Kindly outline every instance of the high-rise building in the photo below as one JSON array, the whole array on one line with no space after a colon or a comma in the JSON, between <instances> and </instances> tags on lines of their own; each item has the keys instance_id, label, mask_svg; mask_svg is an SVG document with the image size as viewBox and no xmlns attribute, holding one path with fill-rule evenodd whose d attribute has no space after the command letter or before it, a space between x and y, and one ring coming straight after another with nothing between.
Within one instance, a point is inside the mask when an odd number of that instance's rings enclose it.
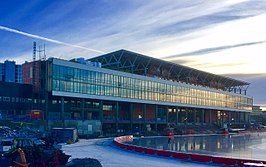
<instances>
[{"instance_id":1,"label":"high-rise building","mask_svg":"<svg viewBox=\"0 0 266 167\"><path fill-rule=\"evenodd\" d=\"M3 63L0 63L0 81L3 81Z\"/></svg>"},{"instance_id":2,"label":"high-rise building","mask_svg":"<svg viewBox=\"0 0 266 167\"><path fill-rule=\"evenodd\" d=\"M20 65L16 65L15 61L11 61L7 60L3 63L0 63L0 81L9 82L22 83L22 66Z\"/></svg>"},{"instance_id":3,"label":"high-rise building","mask_svg":"<svg viewBox=\"0 0 266 167\"><path fill-rule=\"evenodd\" d=\"M4 74L5 82L15 82L15 68L16 66L14 61L9 61L7 59L4 63L4 71L5 69Z\"/></svg>"},{"instance_id":4,"label":"high-rise building","mask_svg":"<svg viewBox=\"0 0 266 167\"><path fill-rule=\"evenodd\" d=\"M15 72L15 82L18 83L22 83L22 65L16 65Z\"/></svg>"}]
</instances>

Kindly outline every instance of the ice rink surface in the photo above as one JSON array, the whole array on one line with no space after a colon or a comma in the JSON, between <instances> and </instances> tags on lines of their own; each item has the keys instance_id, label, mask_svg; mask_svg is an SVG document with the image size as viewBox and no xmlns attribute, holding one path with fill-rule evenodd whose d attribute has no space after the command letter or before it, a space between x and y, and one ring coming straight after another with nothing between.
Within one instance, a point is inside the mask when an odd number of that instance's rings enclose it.
<instances>
[{"instance_id":1,"label":"ice rink surface","mask_svg":"<svg viewBox=\"0 0 266 167\"><path fill-rule=\"evenodd\" d=\"M172 158L167 158L156 156L149 155L128 151L118 148L112 144L112 139L88 139L90 140L81 139L80 141L74 144L67 145L63 145L62 148L66 153L73 156L69 159L78 158L94 158L99 160L103 167L178 167L186 167L190 166L196 167L213 166L217 166L217 165L197 163L186 161L184 161Z\"/></svg>"},{"instance_id":2,"label":"ice rink surface","mask_svg":"<svg viewBox=\"0 0 266 167\"><path fill-rule=\"evenodd\" d=\"M197 154L204 154L213 156L217 156L235 158L265 160L266 158L265 151L266 153L266 137L265 133L253 133L251 134L247 134L243 135L239 134L224 135L220 134L207 135L189 136L176 136L172 139L170 143L168 141L169 137L165 136L148 137L140 138L135 138L132 144L135 145L162 150L168 150L188 153Z\"/></svg>"}]
</instances>

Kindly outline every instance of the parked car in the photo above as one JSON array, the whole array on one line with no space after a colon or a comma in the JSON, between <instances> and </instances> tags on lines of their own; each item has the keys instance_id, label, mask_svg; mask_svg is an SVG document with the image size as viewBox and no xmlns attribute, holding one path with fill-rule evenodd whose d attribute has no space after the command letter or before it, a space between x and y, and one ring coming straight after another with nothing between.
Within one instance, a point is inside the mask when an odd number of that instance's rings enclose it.
<instances>
[{"instance_id":1,"label":"parked car","mask_svg":"<svg viewBox=\"0 0 266 167\"><path fill-rule=\"evenodd\" d=\"M14 143L13 139L5 138L6 139L2 139L0 142L0 152L3 153L7 152L12 148Z\"/></svg>"}]
</instances>

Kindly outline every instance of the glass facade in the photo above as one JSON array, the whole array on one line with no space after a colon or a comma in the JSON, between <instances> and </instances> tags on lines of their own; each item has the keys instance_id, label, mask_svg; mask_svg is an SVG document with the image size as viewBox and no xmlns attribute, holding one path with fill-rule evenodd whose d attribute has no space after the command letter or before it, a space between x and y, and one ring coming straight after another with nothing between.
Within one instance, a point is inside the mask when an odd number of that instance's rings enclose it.
<instances>
[{"instance_id":1,"label":"glass facade","mask_svg":"<svg viewBox=\"0 0 266 167\"><path fill-rule=\"evenodd\" d=\"M16 65L15 78L16 79L15 82L18 83L22 83L22 65Z\"/></svg>"},{"instance_id":2,"label":"glass facade","mask_svg":"<svg viewBox=\"0 0 266 167\"><path fill-rule=\"evenodd\" d=\"M101 70L90 70L89 65L86 70L77 67L81 66L78 64L74 67L52 64L52 90L57 91L75 93L103 96L117 97L124 98L133 99L155 101L175 103L185 105L189 105L215 107L226 108L251 111L253 102L251 98L242 95L225 92L217 91L213 89L208 89L192 87L191 86L169 81L167 83L159 80L154 82L155 78L149 79L149 77L145 77L145 79L138 79L140 78L133 75L129 77L119 74L120 73L115 74L114 71L106 72L101 72Z\"/></svg>"},{"instance_id":3,"label":"glass facade","mask_svg":"<svg viewBox=\"0 0 266 167\"><path fill-rule=\"evenodd\" d=\"M9 82L23 83L22 82L22 65L16 65L14 61L10 61L6 60L4 63L0 63L0 81Z\"/></svg>"},{"instance_id":4,"label":"glass facade","mask_svg":"<svg viewBox=\"0 0 266 167\"><path fill-rule=\"evenodd\" d=\"M15 62L13 61L5 61L5 75L4 73L5 77L5 82L15 82Z\"/></svg>"},{"instance_id":5,"label":"glass facade","mask_svg":"<svg viewBox=\"0 0 266 167\"><path fill-rule=\"evenodd\" d=\"M3 81L3 63L0 63L0 81Z\"/></svg>"}]
</instances>

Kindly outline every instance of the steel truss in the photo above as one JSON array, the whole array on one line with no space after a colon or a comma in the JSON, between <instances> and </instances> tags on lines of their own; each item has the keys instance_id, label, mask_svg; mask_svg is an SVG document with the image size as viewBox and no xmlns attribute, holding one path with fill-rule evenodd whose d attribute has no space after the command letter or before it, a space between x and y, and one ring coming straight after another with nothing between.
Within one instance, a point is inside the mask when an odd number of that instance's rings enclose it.
<instances>
[{"instance_id":1,"label":"steel truss","mask_svg":"<svg viewBox=\"0 0 266 167\"><path fill-rule=\"evenodd\" d=\"M242 94L246 94L246 92L250 83L234 79L227 77L206 72L195 69L170 62L154 58L143 55L125 50L120 50L90 59L90 61L99 62L101 63L103 68L106 68L131 73L153 77L157 77L157 78L179 82L194 85L212 88Z\"/></svg>"}]
</instances>

